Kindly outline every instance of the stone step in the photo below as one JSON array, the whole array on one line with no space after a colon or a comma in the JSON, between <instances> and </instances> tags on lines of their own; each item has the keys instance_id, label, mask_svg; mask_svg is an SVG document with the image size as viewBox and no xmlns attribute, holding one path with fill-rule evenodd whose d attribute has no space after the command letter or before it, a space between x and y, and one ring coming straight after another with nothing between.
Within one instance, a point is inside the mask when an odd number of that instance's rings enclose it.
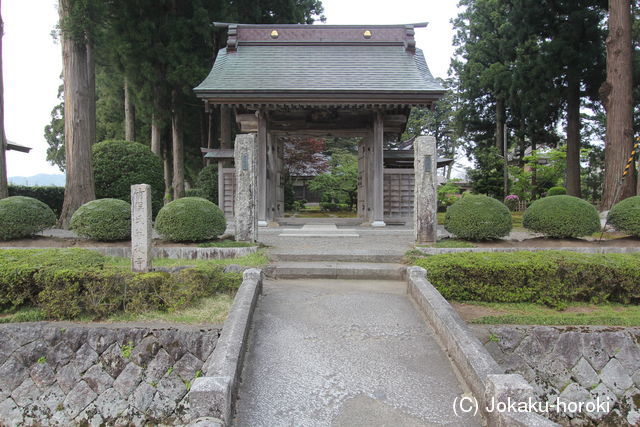
<instances>
[{"instance_id":1,"label":"stone step","mask_svg":"<svg viewBox=\"0 0 640 427\"><path fill-rule=\"evenodd\" d=\"M403 254L376 253L366 252L359 253L356 251L351 251L347 253L301 253L279 252L269 252L268 257L275 262L281 262L285 261L292 262L353 262L376 263L401 263L403 259Z\"/></svg>"},{"instance_id":2,"label":"stone step","mask_svg":"<svg viewBox=\"0 0 640 427\"><path fill-rule=\"evenodd\" d=\"M373 263L351 262L300 262L282 261L268 266L265 270L267 276L276 279L356 279L400 280L404 279L404 274L406 269L406 265L391 263Z\"/></svg>"},{"instance_id":3,"label":"stone step","mask_svg":"<svg viewBox=\"0 0 640 427\"><path fill-rule=\"evenodd\" d=\"M356 238L361 236L358 233L348 232L309 232L293 231L279 234L280 237L292 237L315 238L342 238L347 237Z\"/></svg>"}]
</instances>

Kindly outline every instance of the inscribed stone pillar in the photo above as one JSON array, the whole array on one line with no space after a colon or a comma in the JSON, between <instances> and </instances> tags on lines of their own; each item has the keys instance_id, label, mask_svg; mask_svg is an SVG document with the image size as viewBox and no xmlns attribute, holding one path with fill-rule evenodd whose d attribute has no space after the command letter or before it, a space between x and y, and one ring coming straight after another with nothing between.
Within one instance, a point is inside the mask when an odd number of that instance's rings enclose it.
<instances>
[{"instance_id":1,"label":"inscribed stone pillar","mask_svg":"<svg viewBox=\"0 0 640 427\"><path fill-rule=\"evenodd\" d=\"M236 136L234 151L236 178L235 211L235 216L236 240L254 242L257 240L257 234L258 220L257 211L258 207L257 202L258 195L257 164L257 139L255 134L241 134Z\"/></svg>"},{"instance_id":2,"label":"inscribed stone pillar","mask_svg":"<svg viewBox=\"0 0 640 427\"><path fill-rule=\"evenodd\" d=\"M152 264L152 218L151 187L147 184L131 185L131 246L132 268L133 272L147 272L151 270Z\"/></svg>"},{"instance_id":3,"label":"inscribed stone pillar","mask_svg":"<svg viewBox=\"0 0 640 427\"><path fill-rule=\"evenodd\" d=\"M258 147L257 152L257 158L258 194L257 198L258 202L258 222L259 226L264 227L268 226L267 201L267 132L268 134L266 113L262 110L258 110L258 124L257 143Z\"/></svg>"},{"instance_id":4,"label":"inscribed stone pillar","mask_svg":"<svg viewBox=\"0 0 640 427\"><path fill-rule=\"evenodd\" d=\"M416 138L414 145L414 167L415 175L414 198L414 235L417 243L431 243L437 241L437 195L436 191L437 183L437 163L436 142L434 137L430 136Z\"/></svg>"},{"instance_id":5,"label":"inscribed stone pillar","mask_svg":"<svg viewBox=\"0 0 640 427\"><path fill-rule=\"evenodd\" d=\"M376 227L383 227L386 225L384 221L384 190L383 186L384 172L384 162L383 158L384 142L384 127L382 113L377 111L374 119L372 149L372 170L373 174L372 179L372 183L373 187L372 192L373 199L372 210L372 219L371 226Z\"/></svg>"}]
</instances>

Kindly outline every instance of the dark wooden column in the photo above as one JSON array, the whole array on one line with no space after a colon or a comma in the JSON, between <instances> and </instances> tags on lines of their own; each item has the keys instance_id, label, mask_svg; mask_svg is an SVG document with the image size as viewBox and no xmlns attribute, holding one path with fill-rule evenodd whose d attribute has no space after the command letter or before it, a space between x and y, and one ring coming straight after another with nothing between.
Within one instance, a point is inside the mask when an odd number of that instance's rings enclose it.
<instances>
[{"instance_id":1,"label":"dark wooden column","mask_svg":"<svg viewBox=\"0 0 640 427\"><path fill-rule=\"evenodd\" d=\"M372 152L372 182L373 186L372 191L372 210L371 225L374 227L383 227L386 225L383 218L384 212L384 190L383 186L384 172L383 152L384 146L384 125L382 112L378 111L374 114L373 129Z\"/></svg>"}]
</instances>

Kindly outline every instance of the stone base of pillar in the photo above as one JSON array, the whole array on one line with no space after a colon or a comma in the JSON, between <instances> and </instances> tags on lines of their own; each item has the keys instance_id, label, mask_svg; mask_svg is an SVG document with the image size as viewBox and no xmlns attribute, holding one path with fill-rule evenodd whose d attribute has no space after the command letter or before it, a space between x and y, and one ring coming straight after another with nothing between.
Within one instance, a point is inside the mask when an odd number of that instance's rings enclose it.
<instances>
[{"instance_id":1,"label":"stone base of pillar","mask_svg":"<svg viewBox=\"0 0 640 427\"><path fill-rule=\"evenodd\" d=\"M268 227L268 222L266 221L258 221L258 227Z\"/></svg>"},{"instance_id":2,"label":"stone base of pillar","mask_svg":"<svg viewBox=\"0 0 640 427\"><path fill-rule=\"evenodd\" d=\"M385 227L386 225L387 224L383 221L373 221L371 224L372 227Z\"/></svg>"}]
</instances>

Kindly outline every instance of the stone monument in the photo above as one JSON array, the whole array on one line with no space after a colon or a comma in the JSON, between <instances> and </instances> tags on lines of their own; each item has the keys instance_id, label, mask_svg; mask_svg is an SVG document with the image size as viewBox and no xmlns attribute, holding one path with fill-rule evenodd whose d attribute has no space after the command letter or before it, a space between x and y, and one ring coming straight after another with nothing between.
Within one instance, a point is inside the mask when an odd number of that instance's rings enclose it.
<instances>
[{"instance_id":1,"label":"stone monument","mask_svg":"<svg viewBox=\"0 0 640 427\"><path fill-rule=\"evenodd\" d=\"M137 272L149 272L152 267L152 216L151 187L147 184L131 185L131 247L132 271Z\"/></svg>"},{"instance_id":2,"label":"stone monument","mask_svg":"<svg viewBox=\"0 0 640 427\"><path fill-rule=\"evenodd\" d=\"M431 136L423 136L417 138L414 143L414 166L415 176L414 199L414 235L417 243L434 243L437 239L437 194L436 190L437 186L437 155L435 138Z\"/></svg>"},{"instance_id":3,"label":"stone monument","mask_svg":"<svg viewBox=\"0 0 640 427\"><path fill-rule=\"evenodd\" d=\"M236 241L242 241L255 242L257 238L258 223L257 212L258 180L257 182L257 139L255 134L241 134L236 136L234 154L236 177L235 212Z\"/></svg>"}]
</instances>

